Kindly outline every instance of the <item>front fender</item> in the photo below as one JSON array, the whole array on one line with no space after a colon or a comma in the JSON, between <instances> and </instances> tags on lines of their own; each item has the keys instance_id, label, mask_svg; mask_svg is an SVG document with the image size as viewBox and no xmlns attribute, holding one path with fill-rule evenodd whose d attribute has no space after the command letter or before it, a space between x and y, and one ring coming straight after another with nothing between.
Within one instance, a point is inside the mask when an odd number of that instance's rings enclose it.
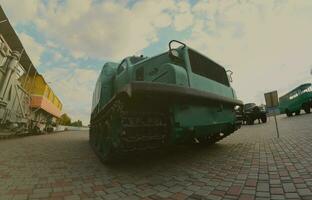
<instances>
[{"instance_id":1,"label":"front fender","mask_svg":"<svg viewBox=\"0 0 312 200\"><path fill-rule=\"evenodd\" d=\"M188 77L186 69L181 66L169 63L164 63L166 64L156 65L149 65L143 66L138 69L136 69L135 74L135 80L140 81L150 82L154 82L168 84L173 84L175 85L187 87L188 85Z\"/></svg>"},{"instance_id":2,"label":"front fender","mask_svg":"<svg viewBox=\"0 0 312 200\"><path fill-rule=\"evenodd\" d=\"M169 63L168 63L161 65L161 68L171 70L174 77L174 84L178 85L179 86L183 86L187 87L188 85L188 78L186 69L181 66Z\"/></svg>"}]
</instances>

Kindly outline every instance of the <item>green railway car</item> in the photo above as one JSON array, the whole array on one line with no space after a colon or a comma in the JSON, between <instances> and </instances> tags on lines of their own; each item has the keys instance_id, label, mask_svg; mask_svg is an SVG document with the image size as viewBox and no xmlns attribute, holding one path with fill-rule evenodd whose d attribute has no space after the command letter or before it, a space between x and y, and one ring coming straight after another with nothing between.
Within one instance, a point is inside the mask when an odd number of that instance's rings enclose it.
<instances>
[{"instance_id":1,"label":"green railway car","mask_svg":"<svg viewBox=\"0 0 312 200\"><path fill-rule=\"evenodd\" d=\"M193 142L207 144L215 143L240 128L241 122L237 117L236 106L242 106L242 102L236 98L235 92L230 85L229 77L223 67L193 49L178 41L174 40L169 43L169 51L150 58L133 56L123 59L120 64L111 62L104 65L97 81L93 95L92 110L90 126L90 144L102 160L107 161L129 152L133 152L160 149L165 146L172 144ZM180 44L178 48L171 48L173 42Z\"/></svg>"},{"instance_id":2,"label":"green railway car","mask_svg":"<svg viewBox=\"0 0 312 200\"><path fill-rule=\"evenodd\" d=\"M311 83L307 83L299 86L292 90L286 94L279 98L279 108L281 113L285 113L288 116L292 116L294 112L297 115L299 115L302 108L306 113L311 113L312 101L312 88Z\"/></svg>"}]
</instances>

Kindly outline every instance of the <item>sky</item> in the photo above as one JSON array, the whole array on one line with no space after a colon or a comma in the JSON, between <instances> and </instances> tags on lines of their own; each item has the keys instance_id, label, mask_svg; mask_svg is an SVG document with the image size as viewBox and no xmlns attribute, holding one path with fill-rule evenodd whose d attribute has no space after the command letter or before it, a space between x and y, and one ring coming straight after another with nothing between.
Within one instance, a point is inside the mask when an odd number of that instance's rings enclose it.
<instances>
[{"instance_id":1,"label":"sky","mask_svg":"<svg viewBox=\"0 0 312 200\"><path fill-rule=\"evenodd\" d=\"M96 80L104 63L110 61L120 62L126 56L143 54L150 57L168 50L167 44L172 39L176 39L201 52L226 68L234 71L232 86L236 91L238 98L246 102L265 103L263 94L276 89L280 96L302 83L311 82L312 58L312 1L308 0L198 0L160 0L156 1L152 0L137 1L131 0L22 0L0 0L1 5L15 29L34 65L47 81L63 103L63 111L71 116L72 120L82 120L84 124L88 124L90 115L92 94Z\"/></svg>"}]
</instances>

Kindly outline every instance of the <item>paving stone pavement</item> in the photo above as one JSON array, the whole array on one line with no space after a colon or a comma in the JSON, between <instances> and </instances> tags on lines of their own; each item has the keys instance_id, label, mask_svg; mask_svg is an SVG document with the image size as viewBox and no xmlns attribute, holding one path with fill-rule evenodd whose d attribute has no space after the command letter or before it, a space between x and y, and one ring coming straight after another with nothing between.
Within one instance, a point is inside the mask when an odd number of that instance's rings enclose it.
<instances>
[{"instance_id":1,"label":"paving stone pavement","mask_svg":"<svg viewBox=\"0 0 312 200\"><path fill-rule=\"evenodd\" d=\"M34 136L4 140L0 141L0 200L19 199L42 199L65 200L88 199L134 199L239 199L243 200L254 199L312 199L312 114L288 118L284 117L278 117L280 132L280 139L276 138L274 123L272 118L265 124L243 127L237 132L218 143L209 147L185 146L174 147L166 152L140 157L133 157L121 163L110 165L105 165L99 161L89 146L87 132L69 132L47 135Z\"/></svg>"}]
</instances>

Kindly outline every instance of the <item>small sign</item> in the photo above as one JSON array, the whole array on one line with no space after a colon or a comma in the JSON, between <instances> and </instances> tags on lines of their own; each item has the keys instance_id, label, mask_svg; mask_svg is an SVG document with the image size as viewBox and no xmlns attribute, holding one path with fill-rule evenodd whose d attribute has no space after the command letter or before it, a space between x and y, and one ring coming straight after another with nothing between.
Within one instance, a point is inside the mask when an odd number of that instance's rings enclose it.
<instances>
[{"instance_id":1,"label":"small sign","mask_svg":"<svg viewBox=\"0 0 312 200\"><path fill-rule=\"evenodd\" d=\"M269 92L264 94L267 108L277 107L279 104L278 98L278 94L277 91L271 91L273 92Z\"/></svg>"},{"instance_id":2,"label":"small sign","mask_svg":"<svg viewBox=\"0 0 312 200\"><path fill-rule=\"evenodd\" d=\"M280 114L279 108L277 107L272 107L265 109L267 110L267 114L270 115L276 114Z\"/></svg>"},{"instance_id":3,"label":"small sign","mask_svg":"<svg viewBox=\"0 0 312 200\"><path fill-rule=\"evenodd\" d=\"M271 92L265 93L264 95L266 103L266 108L267 106L268 110L270 110L274 111L273 113L275 121L277 136L279 139L279 131L276 117L276 113L279 103L278 99L278 95L277 91L273 91Z\"/></svg>"}]
</instances>

